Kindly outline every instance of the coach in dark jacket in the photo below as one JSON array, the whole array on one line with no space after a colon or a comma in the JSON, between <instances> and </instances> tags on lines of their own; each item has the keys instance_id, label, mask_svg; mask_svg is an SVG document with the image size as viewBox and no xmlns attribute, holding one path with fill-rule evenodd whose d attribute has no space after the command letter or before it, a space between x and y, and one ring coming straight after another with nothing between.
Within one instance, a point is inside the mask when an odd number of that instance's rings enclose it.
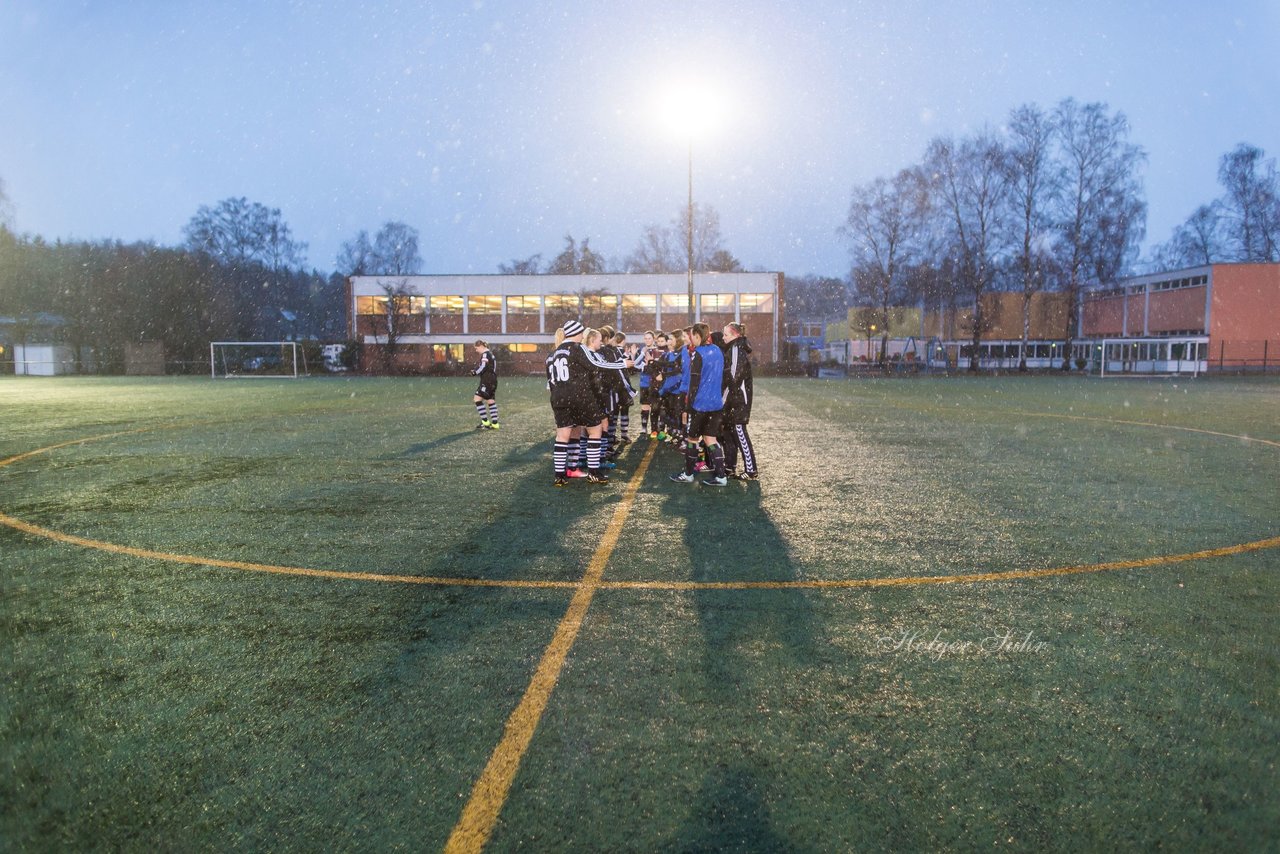
<instances>
[{"instance_id":1,"label":"coach in dark jacket","mask_svg":"<svg viewBox=\"0 0 1280 854\"><path fill-rule=\"evenodd\" d=\"M724 371L724 407L722 417L722 426L727 469L739 480L755 480L759 477L757 459L747 429L754 397L752 367L750 357L752 350L745 334L745 325L731 322L723 329ZM735 471L739 451L742 455L745 472L740 475Z\"/></svg>"}]
</instances>

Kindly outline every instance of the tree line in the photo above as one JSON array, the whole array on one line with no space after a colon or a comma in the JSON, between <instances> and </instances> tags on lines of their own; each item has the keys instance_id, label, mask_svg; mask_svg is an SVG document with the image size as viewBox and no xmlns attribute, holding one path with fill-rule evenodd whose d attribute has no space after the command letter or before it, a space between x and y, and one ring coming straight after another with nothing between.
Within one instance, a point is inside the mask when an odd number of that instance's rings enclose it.
<instances>
[{"instance_id":1,"label":"tree line","mask_svg":"<svg viewBox=\"0 0 1280 854\"><path fill-rule=\"evenodd\" d=\"M965 330L975 348L995 322L986 293L999 290L1020 293L1024 348L1029 335L1032 300L1040 291L1061 291L1067 309L1061 334L1064 369L1068 365L1081 288L1133 274L1144 233L1147 207L1141 174L1147 153L1131 140L1127 118L1102 103L1081 104L1069 97L1050 109L1027 103L1012 110L1002 128L981 130L963 137L939 136L929 142L920 162L853 188L848 216L841 230L852 251L849 302L873 310L863 316L882 330L880 358L885 354L890 307L906 304L935 308L969 307ZM1280 200L1274 163L1258 148L1242 144L1222 158L1218 175L1225 191L1221 199L1199 208L1154 254L1151 264L1171 268L1219 262L1280 260Z\"/></svg>"},{"instance_id":2,"label":"tree line","mask_svg":"<svg viewBox=\"0 0 1280 854\"><path fill-rule=\"evenodd\" d=\"M1043 291L1063 292L1069 312L1061 334L1068 354L1080 289L1132 273L1145 232L1146 206L1142 175L1147 153L1132 141L1126 116L1101 103L1081 104L1068 97L1049 110L1032 103L1013 108L1002 128L932 139L918 162L853 188L847 217L839 229L852 254L846 278L810 275L787 279L787 313L793 318L836 318L858 305L886 331L890 307L918 303L930 308L973 306L966 331L976 346L993 323L983 296L997 290L1020 292L1026 342L1033 297ZM42 325L60 321L67 344L94 350L102 370L119 369L126 341L162 341L172 361L197 365L206 359L208 341L345 337L344 278L349 275L408 276L422 270L418 231L404 222L388 221L372 237L364 229L342 244L332 275L306 266L306 243L296 239L279 210L239 197L200 207L183 229L184 243L171 248L148 242L48 242L12 231L12 205L0 179L0 317L9 317L17 343ZM1242 143L1219 160L1220 197L1196 208L1147 262L1168 269L1219 262L1280 260L1280 186L1275 163L1260 148ZM499 272L512 275L622 273L731 272L744 267L724 245L716 208L698 203L665 223L645 226L633 250L620 260L607 260L584 239L566 233L562 249L545 263L541 253L499 264Z\"/></svg>"}]
</instances>

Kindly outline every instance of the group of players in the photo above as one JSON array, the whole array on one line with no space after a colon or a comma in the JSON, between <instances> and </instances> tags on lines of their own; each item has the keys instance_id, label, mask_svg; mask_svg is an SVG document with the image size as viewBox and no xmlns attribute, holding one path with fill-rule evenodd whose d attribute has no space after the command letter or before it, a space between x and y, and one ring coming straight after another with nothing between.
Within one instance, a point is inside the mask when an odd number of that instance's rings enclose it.
<instances>
[{"instance_id":1,"label":"group of players","mask_svg":"<svg viewBox=\"0 0 1280 854\"><path fill-rule=\"evenodd\" d=\"M608 474L623 446L629 444L630 409L638 396L641 410L641 437L683 448L685 468L669 477L676 482L693 483L699 472L710 472L703 485L724 487L730 477L748 482L758 479L757 461L747 428L753 400L751 349L742 324L732 322L714 334L703 322L670 333L646 331L643 344L626 346L626 337L607 326L592 330L571 319L556 331L556 348L546 360L547 385L556 428L553 450L554 486L562 487L579 478L598 484L608 484ZM499 430L496 359L482 339L474 344L480 362L472 373L480 378L474 397L480 429ZM631 385L630 376L639 373L639 391ZM739 455L745 471L736 472Z\"/></svg>"},{"instance_id":2,"label":"group of players","mask_svg":"<svg viewBox=\"0 0 1280 854\"><path fill-rule=\"evenodd\" d=\"M716 334L701 322L676 333L646 332L643 345L627 347L625 336L608 327L587 330L578 320L569 320L556 333L556 348L546 360L548 386L556 427L553 450L554 486L564 486L577 477L599 485L610 482L607 473L621 448L629 442L630 409L638 395L641 407L641 436L650 440L666 440L684 450L684 470L670 476L674 482L693 483L699 470L711 472L702 484L725 487L730 476L746 481L758 478L755 454L747 430L753 398L750 348L741 325L732 323ZM630 373L639 372L639 392L630 384ZM746 469L742 474L735 472L739 453Z\"/></svg>"}]
</instances>

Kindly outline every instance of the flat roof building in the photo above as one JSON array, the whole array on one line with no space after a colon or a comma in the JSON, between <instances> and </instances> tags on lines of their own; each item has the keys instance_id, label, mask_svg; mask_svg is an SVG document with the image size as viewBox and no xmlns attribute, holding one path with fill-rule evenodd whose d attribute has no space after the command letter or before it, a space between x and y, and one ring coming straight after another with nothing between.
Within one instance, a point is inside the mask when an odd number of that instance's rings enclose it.
<instances>
[{"instance_id":1,"label":"flat roof building","mask_svg":"<svg viewBox=\"0 0 1280 854\"><path fill-rule=\"evenodd\" d=\"M567 319L578 319L588 326L610 325L637 343L646 331L684 327L688 316L688 274L670 274L353 276L348 279L347 308L349 338L362 342L361 368L373 372L390 363L395 371L426 372L436 365L471 360L466 348L479 338L511 357L507 371L541 373L546 356L553 348L555 330ZM742 322L761 362L780 360L783 277L782 273L698 273L694 274L695 317L716 329L730 322ZM394 343L394 357L385 360L389 325Z\"/></svg>"}]
</instances>

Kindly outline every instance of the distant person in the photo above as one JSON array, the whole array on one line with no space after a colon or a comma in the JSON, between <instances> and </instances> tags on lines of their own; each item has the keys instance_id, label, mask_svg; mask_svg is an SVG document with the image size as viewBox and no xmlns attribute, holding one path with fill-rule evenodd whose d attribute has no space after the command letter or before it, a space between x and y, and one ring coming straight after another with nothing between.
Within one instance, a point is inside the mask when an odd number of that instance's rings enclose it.
<instances>
[{"instance_id":1,"label":"distant person","mask_svg":"<svg viewBox=\"0 0 1280 854\"><path fill-rule=\"evenodd\" d=\"M496 399L497 377L496 359L484 340L477 340L474 345L474 350L480 358L480 362L472 374L479 377L479 383L474 396L474 404L480 420L475 429L489 429L496 430L500 429L498 410Z\"/></svg>"}]
</instances>

